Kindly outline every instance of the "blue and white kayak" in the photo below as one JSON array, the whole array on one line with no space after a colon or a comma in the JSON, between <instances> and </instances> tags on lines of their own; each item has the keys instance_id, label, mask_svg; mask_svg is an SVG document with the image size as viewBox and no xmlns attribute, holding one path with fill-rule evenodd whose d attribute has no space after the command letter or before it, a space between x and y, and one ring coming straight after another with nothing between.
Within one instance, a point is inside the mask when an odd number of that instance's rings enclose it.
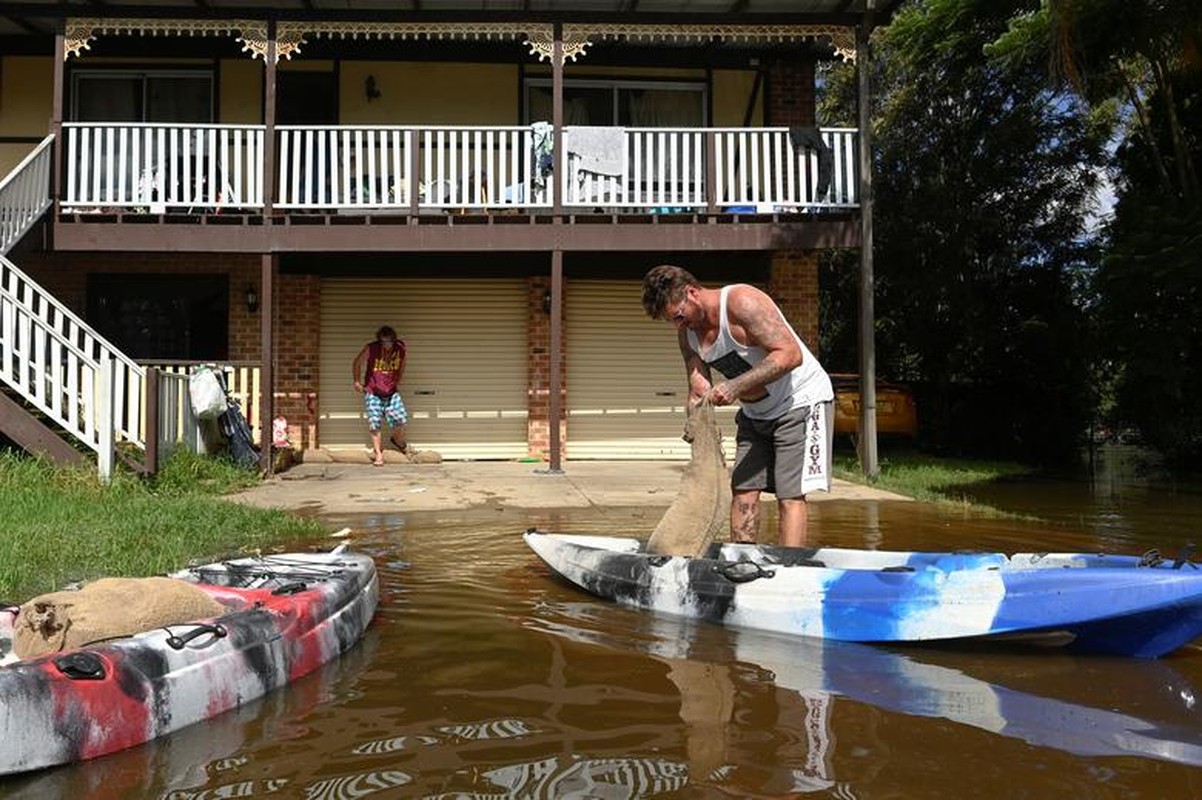
<instances>
[{"instance_id":1,"label":"blue and white kayak","mask_svg":"<svg viewBox=\"0 0 1202 800\"><path fill-rule=\"evenodd\" d=\"M1077 650L1150 658L1162 656L1202 635L1202 573L1192 563L1120 555L885 552L834 548L792 548L739 544L713 544L703 558L646 554L643 541L633 538L549 534L531 530L523 537L532 550L558 574L594 595L636 608L783 634L857 642L914 642L1001 637L1027 637Z\"/></svg>"}]
</instances>

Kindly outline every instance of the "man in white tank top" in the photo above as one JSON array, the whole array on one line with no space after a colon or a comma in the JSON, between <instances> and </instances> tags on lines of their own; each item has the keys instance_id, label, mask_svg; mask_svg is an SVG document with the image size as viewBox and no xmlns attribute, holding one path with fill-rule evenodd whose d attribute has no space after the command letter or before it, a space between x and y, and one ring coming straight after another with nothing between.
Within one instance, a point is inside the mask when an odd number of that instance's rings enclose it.
<instances>
[{"instance_id":1,"label":"man in white tank top","mask_svg":"<svg viewBox=\"0 0 1202 800\"><path fill-rule=\"evenodd\" d=\"M736 457L732 472L731 534L734 541L755 541L759 528L761 491L776 494L779 514L779 542L785 546L802 546L806 543L807 513L805 494L813 490L829 491L833 432L833 388L827 373L794 331L774 301L761 290L743 283L716 289L703 288L689 272L679 267L661 264L648 272L643 283L643 307L650 317L669 321L676 327L690 390L690 404L707 401L717 405L742 404L736 418L738 427ZM720 373L717 384L711 379L711 369Z\"/></svg>"}]
</instances>

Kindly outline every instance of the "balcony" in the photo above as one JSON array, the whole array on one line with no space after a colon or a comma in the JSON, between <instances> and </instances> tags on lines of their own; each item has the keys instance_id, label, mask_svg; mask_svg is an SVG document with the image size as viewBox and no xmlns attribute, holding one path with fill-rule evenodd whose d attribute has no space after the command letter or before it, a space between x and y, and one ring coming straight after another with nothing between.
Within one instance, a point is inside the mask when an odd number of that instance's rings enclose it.
<instances>
[{"instance_id":1,"label":"balcony","mask_svg":"<svg viewBox=\"0 0 1202 800\"><path fill-rule=\"evenodd\" d=\"M715 221L724 222L847 223L858 206L857 131L853 129L721 128L563 128L563 178L554 179L553 129L545 123L518 126L276 126L273 159L268 163L265 126L97 123L63 124L63 180L56 233L63 250L102 247L93 231L85 235L76 230L90 222L135 222L150 230L162 225L223 228L219 249L253 252L363 248L362 235L352 231L356 222L379 228L460 227L459 247L524 249L530 227L554 221L556 191L560 192L560 218L572 223L603 222L642 223ZM403 249L456 248L435 233L394 233L389 246ZM695 247L697 232L675 231L663 247ZM762 246L745 230L728 248ZM134 249L143 249L138 234L124 239ZM180 246L205 247L185 234ZM462 239L464 227L488 229ZM848 243L815 240L809 246ZM578 245L595 246L587 233Z\"/></svg>"}]
</instances>

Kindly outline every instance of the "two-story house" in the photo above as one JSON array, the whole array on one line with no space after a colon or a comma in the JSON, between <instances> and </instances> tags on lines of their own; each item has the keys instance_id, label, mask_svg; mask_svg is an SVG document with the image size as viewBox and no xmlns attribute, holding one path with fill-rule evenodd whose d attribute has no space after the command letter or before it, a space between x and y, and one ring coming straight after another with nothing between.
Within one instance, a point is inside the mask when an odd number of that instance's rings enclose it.
<instances>
[{"instance_id":1,"label":"two-story house","mask_svg":"<svg viewBox=\"0 0 1202 800\"><path fill-rule=\"evenodd\" d=\"M116 409L110 439L145 447L147 411L165 402L162 387L147 391L147 365L177 371L197 362L224 362L257 430L284 416L294 445L311 453L363 452L367 434L350 362L380 324L393 325L409 349L403 389L414 445L454 458L547 459L688 457L681 435L686 388L674 332L642 315L639 280L655 263L680 263L708 283L751 282L770 291L809 346L818 350L817 257L824 248L860 246L862 158L857 130L816 126L815 70L823 60L848 59L899 3L885 0L417 0L384 4L367 0L156 0L135 4L14 0L0 7L0 190L4 279L0 286L0 374L15 400L0 408L0 426L29 429L19 405L85 430L98 409Z\"/></svg>"}]
</instances>

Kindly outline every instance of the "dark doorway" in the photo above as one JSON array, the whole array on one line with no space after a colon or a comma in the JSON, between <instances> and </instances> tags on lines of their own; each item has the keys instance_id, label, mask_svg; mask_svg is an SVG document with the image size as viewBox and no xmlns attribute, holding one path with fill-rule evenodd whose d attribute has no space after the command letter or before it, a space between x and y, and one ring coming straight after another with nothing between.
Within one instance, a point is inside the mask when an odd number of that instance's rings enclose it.
<instances>
[{"instance_id":1,"label":"dark doorway","mask_svg":"<svg viewBox=\"0 0 1202 800\"><path fill-rule=\"evenodd\" d=\"M224 360L228 358L228 277L223 275L193 276L126 274L105 274L89 276L87 294L88 319L99 332L136 360Z\"/></svg>"},{"instance_id":2,"label":"dark doorway","mask_svg":"<svg viewBox=\"0 0 1202 800\"><path fill-rule=\"evenodd\" d=\"M276 122L283 125L331 125L338 123L337 98L337 76L335 72L279 71L277 75Z\"/></svg>"}]
</instances>

